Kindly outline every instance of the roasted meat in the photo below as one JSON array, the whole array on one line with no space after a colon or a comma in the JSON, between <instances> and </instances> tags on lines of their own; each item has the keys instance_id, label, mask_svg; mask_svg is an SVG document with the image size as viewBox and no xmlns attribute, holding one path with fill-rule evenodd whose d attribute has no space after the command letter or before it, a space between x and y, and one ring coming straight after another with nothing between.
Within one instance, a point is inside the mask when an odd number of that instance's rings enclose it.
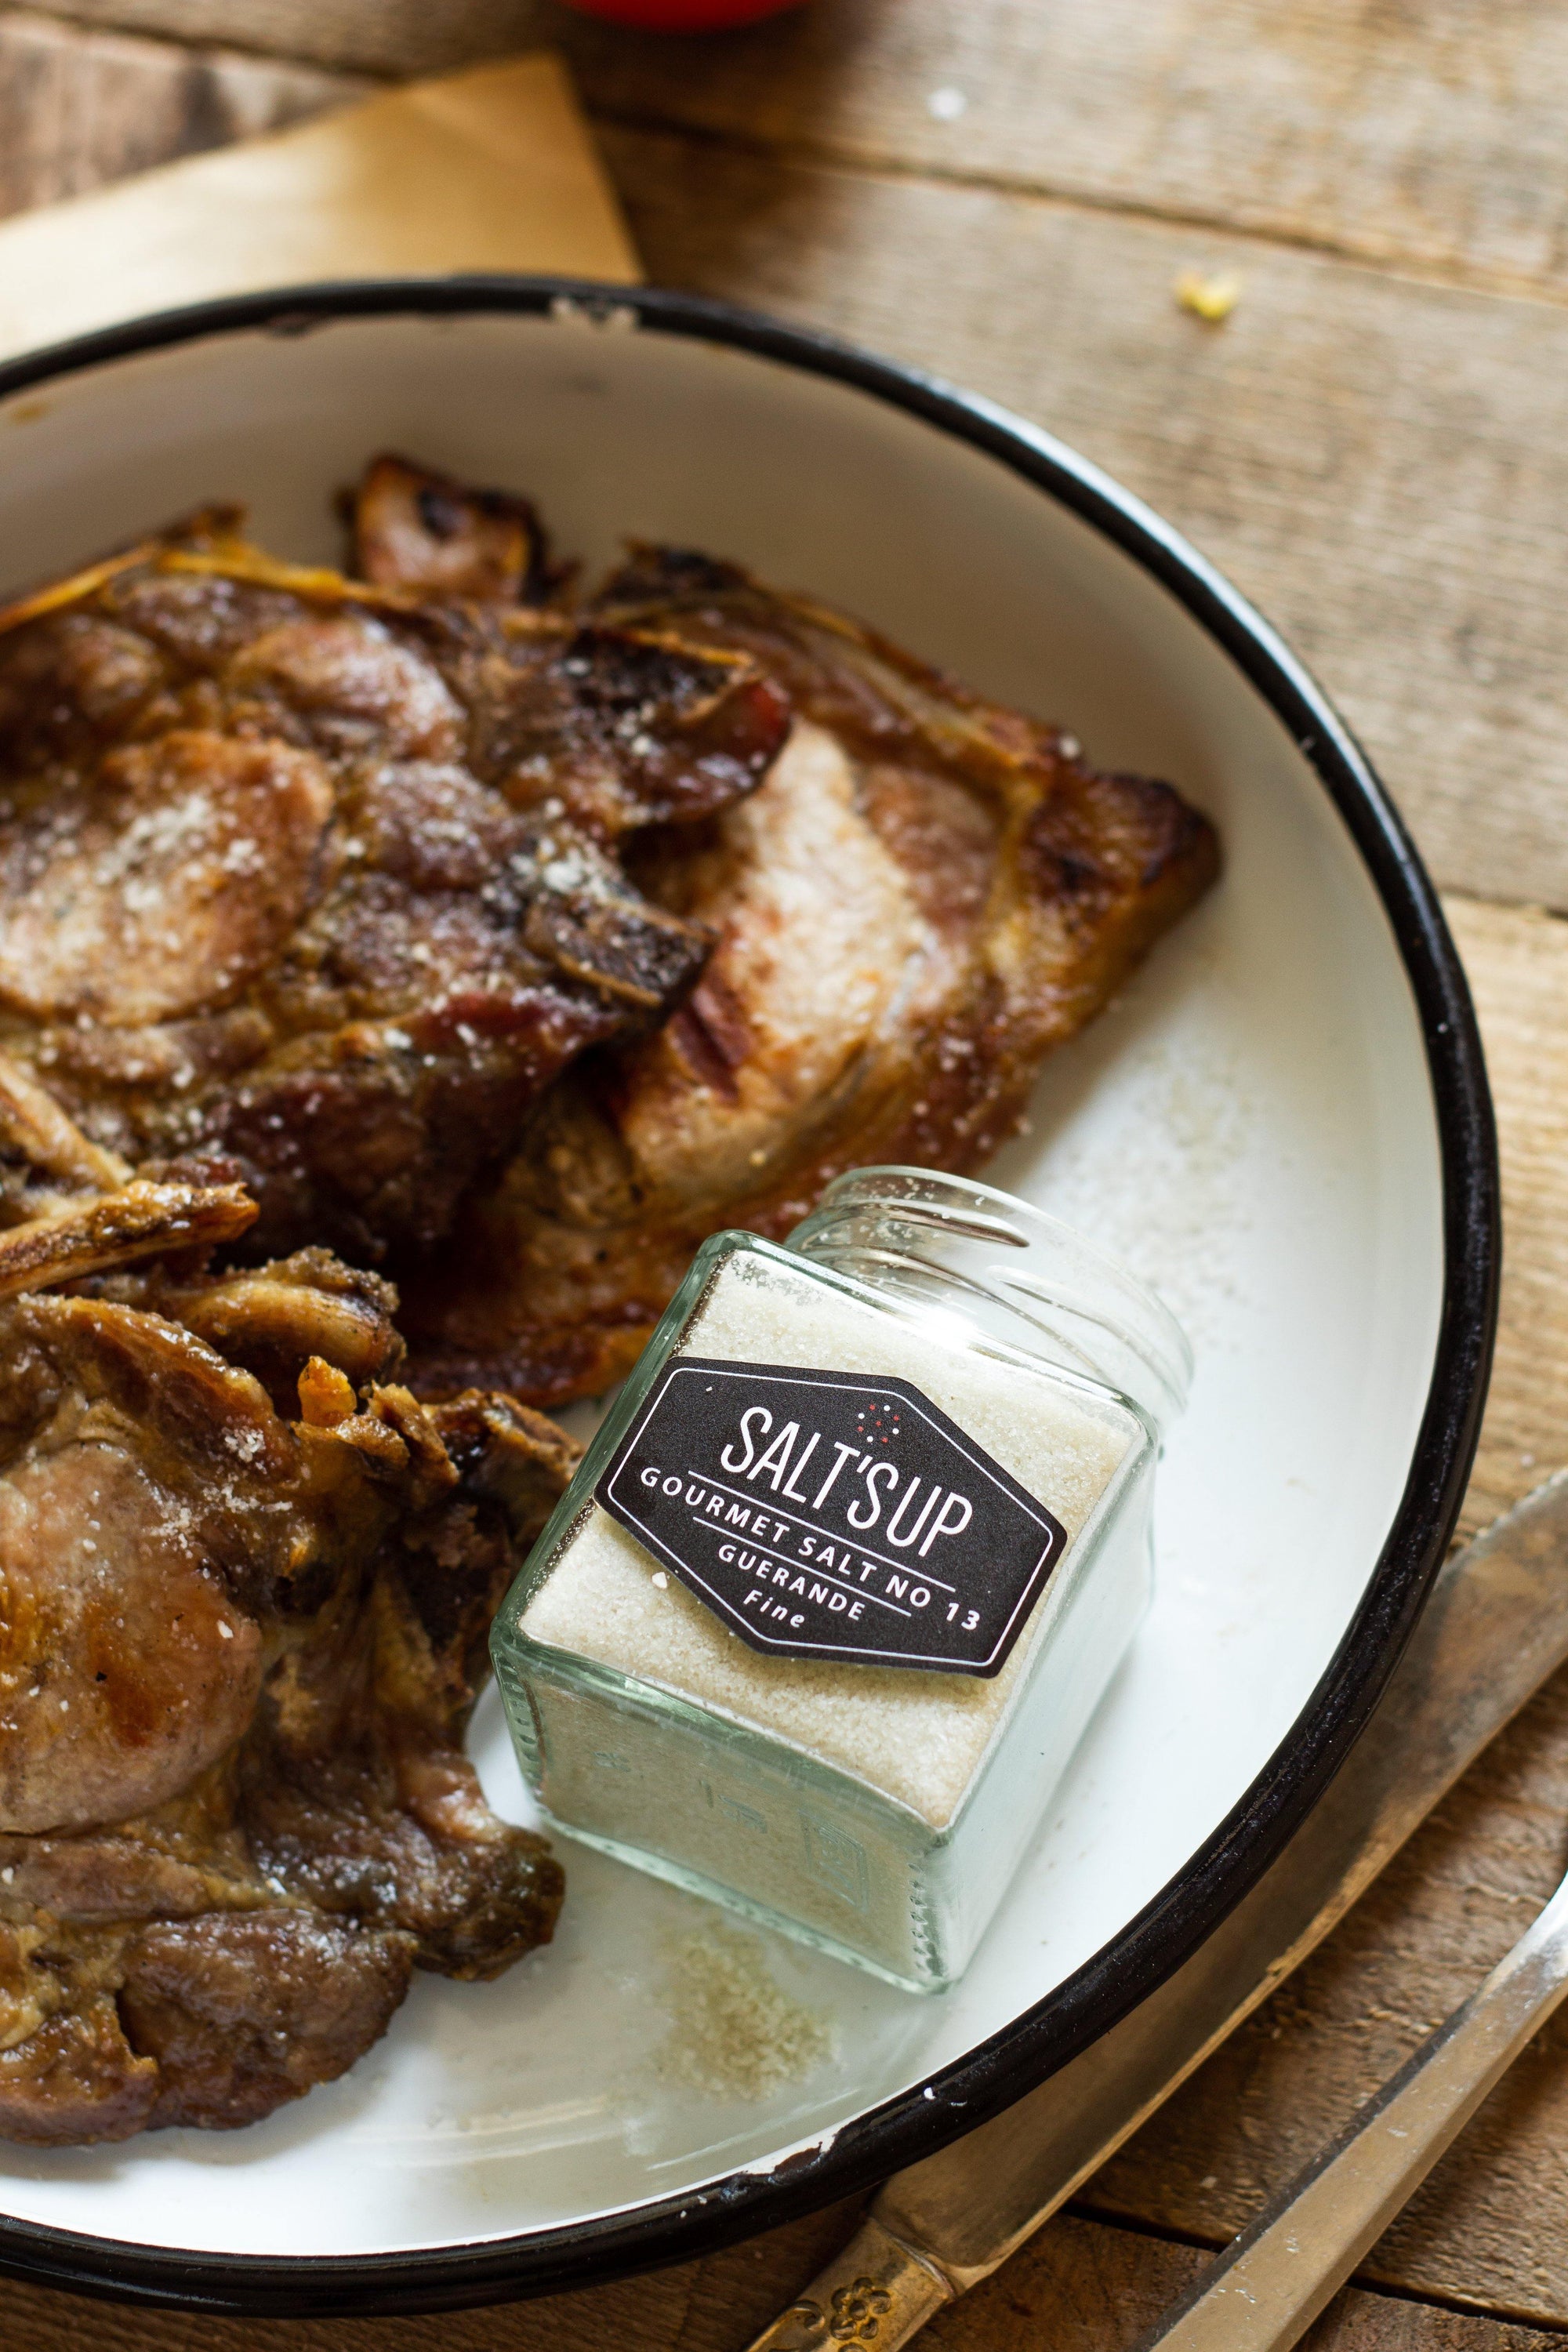
<instances>
[{"instance_id":1,"label":"roasted meat","mask_svg":"<svg viewBox=\"0 0 1568 2352\"><path fill-rule=\"evenodd\" d=\"M416 1965L462 1979L492 1976L552 1933L562 1877L541 1841L492 1815L461 1746L495 1603L569 1475L572 1451L554 1426L499 1397L473 1393L427 1409L395 1381L402 1355L388 1285L314 1248L255 1270L209 1276L207 1252L236 1240L256 1213L240 1187L140 1181L0 1233L0 2137L44 2143L113 2139L160 2125L241 2126L343 2071L384 2031Z\"/></svg>"},{"instance_id":2,"label":"roasted meat","mask_svg":"<svg viewBox=\"0 0 1568 2352\"><path fill-rule=\"evenodd\" d=\"M545 604L563 576L551 562L546 536L532 503L506 491L477 489L388 453L371 462L352 502L353 572L373 585L492 603Z\"/></svg>"},{"instance_id":3,"label":"roasted meat","mask_svg":"<svg viewBox=\"0 0 1568 2352\"><path fill-rule=\"evenodd\" d=\"M762 790L695 831L651 833L639 843L633 870L649 898L718 938L697 987L656 1031L587 1055L540 1101L518 1155L405 1293L416 1384L434 1392L479 1377L541 1403L599 1391L628 1369L703 1237L727 1224L782 1236L841 1170L882 1161L971 1171L1014 1129L1041 1059L1103 1007L1154 940L1206 889L1219 866L1214 828L1166 784L1095 771L1065 735L972 695L850 620L697 554L640 548L607 586L595 607L605 620L754 661L786 693L796 717L788 745Z\"/></svg>"},{"instance_id":4,"label":"roasted meat","mask_svg":"<svg viewBox=\"0 0 1568 2352\"><path fill-rule=\"evenodd\" d=\"M1012 1130L1042 1056L1089 1020L1218 870L1214 829L1168 785L1094 770L1068 736L966 691L847 618L700 554L640 547L588 606L570 612L529 505L385 457L369 467L351 516L359 580L273 563L216 512L26 602L0 636L0 1213L41 1215L82 1190L179 1166L231 1169L260 1201L252 1255L323 1244L397 1275L420 1394L495 1381L536 1404L601 1390L632 1361L700 1239L726 1223L784 1233L841 1168L889 1159L969 1171Z\"/></svg>"},{"instance_id":5,"label":"roasted meat","mask_svg":"<svg viewBox=\"0 0 1568 2352\"><path fill-rule=\"evenodd\" d=\"M707 816L758 784L784 738L785 702L750 656L684 646L677 634L531 609L514 600L543 562L525 508L408 480L387 460L368 480L357 541L373 581L394 572L416 584L380 586L274 563L238 537L236 516L217 509L0 613L0 1045L12 1076L0 1091L0 1209L29 1213L28 1183L102 1184L116 1169L206 1152L236 1160L261 1212L247 1245L256 1255L324 1244L368 1265L424 1249L446 1232L465 1187L507 1157L539 1096L581 1051L645 1027L680 1001L710 944L700 926L647 899L627 878L626 836ZM51 1101L109 1163L66 1171L38 1131Z\"/></svg>"}]
</instances>

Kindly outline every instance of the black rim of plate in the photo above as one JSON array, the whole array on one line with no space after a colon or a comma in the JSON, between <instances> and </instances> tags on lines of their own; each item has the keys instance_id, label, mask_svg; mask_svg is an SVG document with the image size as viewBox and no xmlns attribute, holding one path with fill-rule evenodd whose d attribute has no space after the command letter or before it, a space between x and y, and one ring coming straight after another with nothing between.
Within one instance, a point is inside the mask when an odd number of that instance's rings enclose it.
<instances>
[{"instance_id":1,"label":"black rim of plate","mask_svg":"<svg viewBox=\"0 0 1568 2352\"><path fill-rule=\"evenodd\" d=\"M1002 2111L1118 2021L1196 1948L1268 1864L1324 1790L1379 1699L1449 1543L1475 1447L1494 1337L1500 1239L1495 1133L1482 1052L1466 982L1428 876L1371 764L1324 695L1265 621L1176 531L1085 459L997 405L816 333L694 296L557 278L479 275L324 284L216 300L116 327L0 366L0 399L122 359L238 331L306 332L355 319L500 314L584 318L729 347L842 384L914 416L995 460L1095 527L1163 585L1226 651L1285 725L1342 815L1380 897L1409 978L1425 1037L1443 1171L1445 1286L1433 1377L1401 1504L1367 1589L1330 1665L1287 1737L1231 1813L1143 1911L1057 1990L960 2061L763 2173L739 2173L684 2195L513 2238L369 2256L265 2257L182 2252L0 2219L0 2271L82 2292L211 2310L281 2316L410 2312L552 2292L695 2256L866 2188Z\"/></svg>"}]
</instances>

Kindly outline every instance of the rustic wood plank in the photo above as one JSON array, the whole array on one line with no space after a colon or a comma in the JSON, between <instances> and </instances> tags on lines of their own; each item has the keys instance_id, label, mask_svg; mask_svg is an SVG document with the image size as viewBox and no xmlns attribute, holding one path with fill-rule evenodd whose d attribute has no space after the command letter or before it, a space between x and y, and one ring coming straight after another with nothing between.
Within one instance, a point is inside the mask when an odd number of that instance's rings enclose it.
<instances>
[{"instance_id":1,"label":"rustic wood plank","mask_svg":"<svg viewBox=\"0 0 1568 2352\"><path fill-rule=\"evenodd\" d=\"M1563 1872L1568 1803L1568 1676L1559 1675L1487 1753L1332 1937L1097 2178L1085 2194L1093 2210L1126 2214L1217 2244L1243 2223L1355 2109L1515 1940ZM1568 2124L1568 2027L1546 2027L1362 2267L1363 2277L1562 2326L1568 2316L1568 2250L1562 2227Z\"/></svg>"},{"instance_id":2,"label":"rustic wood plank","mask_svg":"<svg viewBox=\"0 0 1568 2352\"><path fill-rule=\"evenodd\" d=\"M1209 2256L1198 2249L1068 2214L1058 2218L1007 2265L962 2303L937 2316L919 2341L931 2352L1123 2352L1203 2269ZM1352 2287L1341 2294L1302 2340L1307 2352L1546 2352L1557 2340L1534 2329L1477 2315L1440 2310Z\"/></svg>"},{"instance_id":3,"label":"rustic wood plank","mask_svg":"<svg viewBox=\"0 0 1568 2352\"><path fill-rule=\"evenodd\" d=\"M605 110L847 162L1005 182L1047 193L1490 279L1568 289L1567 19L1553 0L1447 0L1417 10L1338 0L829 0L744 35L695 43L628 38L532 0L247 0L241 38L254 47L380 72L430 71L553 38L567 47L592 103ZM63 15L201 40L236 37L231 0L57 0Z\"/></svg>"},{"instance_id":4,"label":"rustic wood plank","mask_svg":"<svg viewBox=\"0 0 1568 2352\"><path fill-rule=\"evenodd\" d=\"M1208 327L1173 304L1173 280L1198 250L1184 230L1024 197L795 164L650 133L609 131L605 147L651 276L815 322L995 395L1085 450L1182 527L1247 591L1315 665L1382 765L1441 882L1479 896L1568 906L1568 829L1563 822L1568 607L1561 516L1568 510L1568 444L1562 431L1562 383L1568 379L1568 313L1553 306L1393 278L1312 254L1209 239L1206 256L1247 272L1247 298L1222 329Z\"/></svg>"},{"instance_id":5,"label":"rustic wood plank","mask_svg":"<svg viewBox=\"0 0 1568 2352\"><path fill-rule=\"evenodd\" d=\"M573 2295L471 2312L377 2320L256 2322L132 2309L0 2281L0 2327L5 2342L63 2352L89 2342L107 2352L737 2352L806 2280L852 2226L849 2211L841 2209L693 2264ZM1205 2250L1075 2214L1058 2217L994 2277L931 2323L919 2341L937 2352L1123 2352L1210 2259ZM1304 2341L1307 2352L1559 2352L1554 2337L1529 2326L1414 2303L1353 2286L1340 2295Z\"/></svg>"},{"instance_id":6,"label":"rustic wood plank","mask_svg":"<svg viewBox=\"0 0 1568 2352\"><path fill-rule=\"evenodd\" d=\"M667 45L575 36L578 70L597 106L850 163L964 177L1500 282L1568 287L1568 145L1561 133L1568 90L1568 20L1554 0L1497 7L1483 0L1446 0L1416 9L1364 5L1364 0L836 0L683 59Z\"/></svg>"},{"instance_id":7,"label":"rustic wood plank","mask_svg":"<svg viewBox=\"0 0 1568 2352\"><path fill-rule=\"evenodd\" d=\"M1468 1533L1479 1528L1568 1461L1568 924L1542 913L1450 899L1447 909L1477 1000L1497 1108L1505 1212L1503 1306L1489 1406L1462 1525Z\"/></svg>"},{"instance_id":8,"label":"rustic wood plank","mask_svg":"<svg viewBox=\"0 0 1568 2352\"><path fill-rule=\"evenodd\" d=\"M544 0L445 0L437 6L422 0L245 0L242 46L257 53L393 76L433 72L492 59L575 30L565 9ZM51 0L50 13L93 27L132 31L192 45L235 40L242 24L231 0Z\"/></svg>"},{"instance_id":9,"label":"rustic wood plank","mask_svg":"<svg viewBox=\"0 0 1568 2352\"><path fill-rule=\"evenodd\" d=\"M840 2204L790 2226L694 2263L574 2294L469 2311L375 2319L258 2321L103 2303L0 2278L0 2344L36 2352L737 2352L851 2234L857 2208ZM1533 2347L1488 2344L1473 2352L1533 2352Z\"/></svg>"},{"instance_id":10,"label":"rustic wood plank","mask_svg":"<svg viewBox=\"0 0 1568 2352\"><path fill-rule=\"evenodd\" d=\"M128 173L304 119L350 97L363 85L352 78L216 49L188 51L163 43L104 35L89 37L28 11L0 13L0 215L82 193Z\"/></svg>"}]
</instances>

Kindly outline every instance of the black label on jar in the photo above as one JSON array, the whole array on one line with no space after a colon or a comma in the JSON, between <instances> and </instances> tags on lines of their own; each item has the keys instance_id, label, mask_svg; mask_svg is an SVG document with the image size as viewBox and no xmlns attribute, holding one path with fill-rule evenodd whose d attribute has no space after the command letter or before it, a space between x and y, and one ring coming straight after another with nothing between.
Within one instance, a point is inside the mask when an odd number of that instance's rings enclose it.
<instances>
[{"instance_id":1,"label":"black label on jar","mask_svg":"<svg viewBox=\"0 0 1568 2352\"><path fill-rule=\"evenodd\" d=\"M597 1502L757 1651L989 1676L1003 1666L1067 1540L1061 1523L910 1382L822 1370L679 1358L665 1364L595 1490Z\"/></svg>"}]
</instances>

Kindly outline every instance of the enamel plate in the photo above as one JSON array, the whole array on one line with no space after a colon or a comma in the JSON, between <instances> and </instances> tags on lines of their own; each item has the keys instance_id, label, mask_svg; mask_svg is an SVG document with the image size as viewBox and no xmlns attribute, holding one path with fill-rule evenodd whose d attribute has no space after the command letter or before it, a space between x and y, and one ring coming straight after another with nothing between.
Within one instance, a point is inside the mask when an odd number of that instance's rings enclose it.
<instances>
[{"instance_id":1,"label":"enamel plate","mask_svg":"<svg viewBox=\"0 0 1568 2352\"><path fill-rule=\"evenodd\" d=\"M697 2064L679 2022L695 1937L738 1934L705 1906L578 1848L565 1851L570 1893L558 1941L489 1986L421 1978L386 2037L346 2078L234 2135L172 2131L96 2150L0 2149L0 2265L72 2285L253 2312L373 2311L500 2298L692 2253L862 2187L1001 2108L1104 2030L1184 1957L1257 1877L1319 1794L1383 1688L1448 1538L1469 1462L1489 1356L1498 1253L1494 1148L1482 1060L1461 975L1426 876L1366 761L1311 680L1242 599L1152 514L1073 454L995 408L806 334L689 299L498 278L334 288L226 302L120 330L0 372L0 593L54 574L206 499L247 499L264 544L305 561L337 555L332 494L384 447L535 496L563 549L602 565L626 533L699 546L838 603L983 690L1071 728L1096 763L1165 776L1215 816L1226 850L1226 878L1110 1012L1044 1071L1029 1126L986 1173L1107 1243L1162 1289L1194 1339L1198 1378L1161 1473L1156 1601L967 1978L953 1993L923 2000L782 1941L743 1937L731 1955L775 2023L779 2064L737 2097ZM474 1748L497 1808L520 1818L526 1804L492 1691L476 1718Z\"/></svg>"}]
</instances>

